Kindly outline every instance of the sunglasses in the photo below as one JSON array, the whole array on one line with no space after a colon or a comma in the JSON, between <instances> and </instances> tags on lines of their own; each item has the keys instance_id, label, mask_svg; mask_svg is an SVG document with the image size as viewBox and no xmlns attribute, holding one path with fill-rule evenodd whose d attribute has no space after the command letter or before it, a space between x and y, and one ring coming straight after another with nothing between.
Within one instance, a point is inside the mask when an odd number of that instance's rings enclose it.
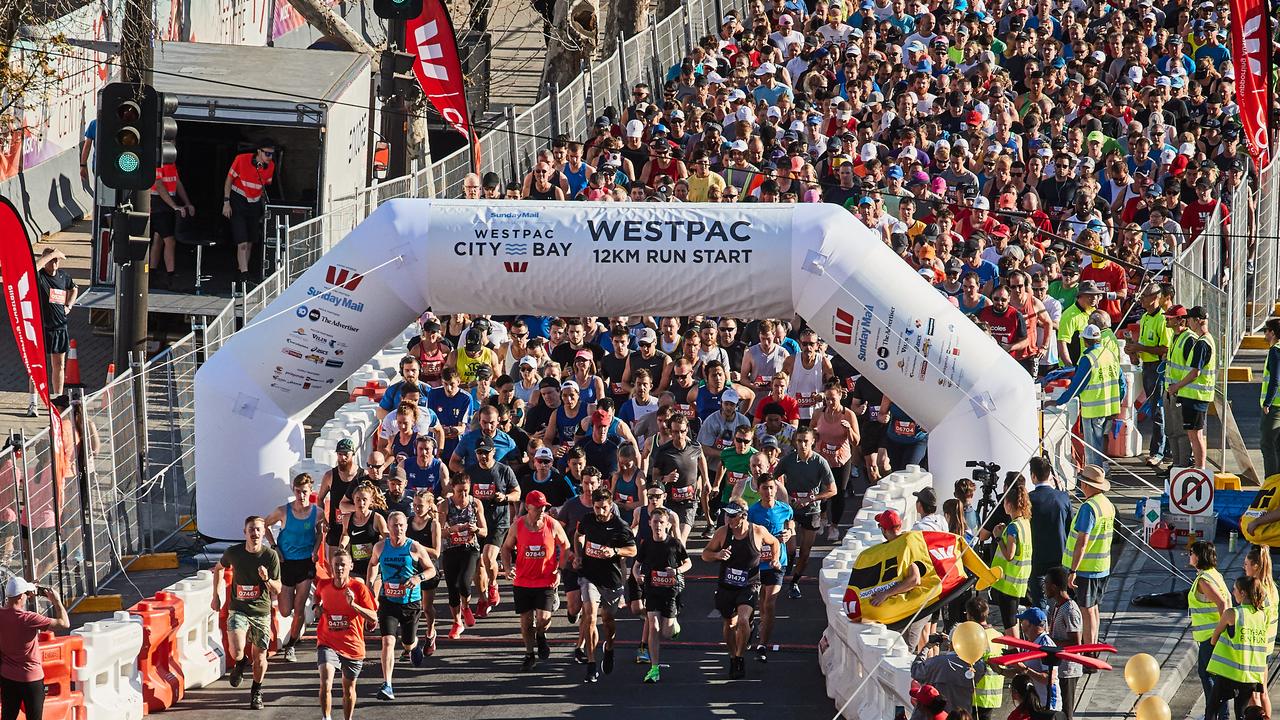
<instances>
[{"instance_id":1,"label":"sunglasses","mask_svg":"<svg viewBox=\"0 0 1280 720\"><path fill-rule=\"evenodd\" d=\"M673 377L677 380L682 380L690 378L692 376L689 374L674 374Z\"/></svg>"},{"instance_id":2,"label":"sunglasses","mask_svg":"<svg viewBox=\"0 0 1280 720\"><path fill-rule=\"evenodd\" d=\"M742 437L734 438L734 444L746 444L750 442L750 438Z\"/></svg>"}]
</instances>

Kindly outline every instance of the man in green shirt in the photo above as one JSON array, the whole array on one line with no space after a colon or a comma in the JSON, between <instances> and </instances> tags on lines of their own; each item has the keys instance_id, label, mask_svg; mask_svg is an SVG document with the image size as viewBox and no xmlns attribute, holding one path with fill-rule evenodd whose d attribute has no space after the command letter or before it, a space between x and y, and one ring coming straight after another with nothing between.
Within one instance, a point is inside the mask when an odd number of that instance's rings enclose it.
<instances>
[{"instance_id":1,"label":"man in green shirt","mask_svg":"<svg viewBox=\"0 0 1280 720\"><path fill-rule=\"evenodd\" d=\"M719 488L719 507L723 507L729 500L737 483L749 479L751 459L758 451L752 445L753 428L749 425L735 427L732 446L721 451L721 465L714 486ZM744 490L744 500L750 503L759 497L753 492L754 499L748 498L745 493L750 489L750 482Z\"/></svg>"},{"instance_id":2,"label":"man in green shirt","mask_svg":"<svg viewBox=\"0 0 1280 720\"><path fill-rule=\"evenodd\" d=\"M211 606L215 613L220 612L220 602L224 592L224 571L229 568L232 572L227 623L228 642L227 653L231 669L229 681L232 687L238 687L252 657L253 677L249 709L262 709L261 687L267 668L267 652L272 636L271 628L272 600L282 590L280 558L275 551L263 543L266 527L264 517L254 515L247 518L244 526L245 542L229 547L213 569L215 586Z\"/></svg>"},{"instance_id":3,"label":"man in green shirt","mask_svg":"<svg viewBox=\"0 0 1280 720\"><path fill-rule=\"evenodd\" d=\"M1102 292L1099 286L1093 281L1084 281L1079 284L1076 302L1064 310L1060 319L1057 337L1059 348L1060 365L1064 367L1072 365L1078 362L1084 350L1079 334L1089 323L1089 317L1096 307Z\"/></svg>"},{"instance_id":4,"label":"man in green shirt","mask_svg":"<svg viewBox=\"0 0 1280 720\"><path fill-rule=\"evenodd\" d=\"M1048 287L1048 294L1059 301L1065 309L1075 303L1078 291L1078 284L1080 273L1080 267L1069 264L1063 267L1061 278L1051 281Z\"/></svg>"}]
</instances>

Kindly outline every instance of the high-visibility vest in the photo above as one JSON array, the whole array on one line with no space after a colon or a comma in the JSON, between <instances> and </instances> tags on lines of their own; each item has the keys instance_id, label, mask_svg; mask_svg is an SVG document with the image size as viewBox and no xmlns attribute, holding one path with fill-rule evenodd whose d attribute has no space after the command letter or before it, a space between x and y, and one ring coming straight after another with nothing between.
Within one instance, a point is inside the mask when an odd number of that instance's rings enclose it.
<instances>
[{"instance_id":1,"label":"high-visibility vest","mask_svg":"<svg viewBox=\"0 0 1280 720\"><path fill-rule=\"evenodd\" d=\"M1193 638L1196 642L1202 642L1210 638L1220 619L1220 615L1216 604L1208 600L1202 600L1197 597L1197 588L1201 582L1212 585L1218 592L1221 598L1225 601L1230 595L1224 579L1219 571L1215 568L1199 571L1187 595Z\"/></svg>"},{"instance_id":2,"label":"high-visibility vest","mask_svg":"<svg viewBox=\"0 0 1280 720\"><path fill-rule=\"evenodd\" d=\"M1087 418L1108 417L1119 414L1121 410L1120 365L1115 349L1105 339L1092 346L1086 353L1091 362L1091 371L1084 387L1079 394L1081 417Z\"/></svg>"},{"instance_id":3,"label":"high-visibility vest","mask_svg":"<svg viewBox=\"0 0 1280 720\"><path fill-rule=\"evenodd\" d=\"M1073 355L1072 360L1078 363L1080 346L1079 342L1075 345L1070 345L1072 338L1089 324L1088 319L1090 312L1080 307L1078 303L1074 303L1064 310L1059 320L1058 338L1066 341ZM1060 365L1067 365L1065 359L1060 359Z\"/></svg>"},{"instance_id":4,"label":"high-visibility vest","mask_svg":"<svg viewBox=\"0 0 1280 720\"><path fill-rule=\"evenodd\" d=\"M1189 372L1187 347L1197 336L1188 329L1184 328L1171 342L1165 365L1166 386L1171 386L1181 381Z\"/></svg>"},{"instance_id":5,"label":"high-visibility vest","mask_svg":"<svg viewBox=\"0 0 1280 720\"><path fill-rule=\"evenodd\" d=\"M1267 668L1266 627L1266 613L1247 604L1233 608L1235 614L1234 633L1223 632L1215 645L1207 670L1210 674L1247 684L1264 682Z\"/></svg>"},{"instance_id":6,"label":"high-visibility vest","mask_svg":"<svg viewBox=\"0 0 1280 720\"><path fill-rule=\"evenodd\" d=\"M1004 535L1008 537L1011 528L1016 528L1017 546L1013 558L1006 559L1002 550L998 546L991 567L1003 569L1003 577L992 585L993 589L1015 598L1022 598L1026 593L1031 572L1032 547L1030 521L1026 518L1019 518L1011 522L1004 530Z\"/></svg>"},{"instance_id":7,"label":"high-visibility vest","mask_svg":"<svg viewBox=\"0 0 1280 720\"><path fill-rule=\"evenodd\" d=\"M1216 347L1212 335L1206 334L1197 339L1204 341L1209 347L1209 357L1204 367L1200 371L1196 379L1179 390L1177 396L1204 402L1211 402L1214 396L1216 381ZM1191 370L1190 365L1191 359L1189 350L1185 359L1188 366L1187 373Z\"/></svg>"},{"instance_id":8,"label":"high-visibility vest","mask_svg":"<svg viewBox=\"0 0 1280 720\"><path fill-rule=\"evenodd\" d=\"M976 681L975 686L973 704L975 708L1001 708L1004 685L1004 677L998 673L988 663L986 672ZM1001 653L994 641L997 637L1001 637L1001 633L993 627L987 627L983 628L988 638L988 651L982 656L984 661Z\"/></svg>"},{"instance_id":9,"label":"high-visibility vest","mask_svg":"<svg viewBox=\"0 0 1280 720\"><path fill-rule=\"evenodd\" d=\"M1162 310L1158 309L1155 313L1144 313L1139 319L1139 327L1138 344L1153 347L1168 347L1172 336L1171 330L1167 325L1167 320ZM1139 362L1158 362L1162 357L1141 350L1138 355Z\"/></svg>"},{"instance_id":10,"label":"high-visibility vest","mask_svg":"<svg viewBox=\"0 0 1280 720\"><path fill-rule=\"evenodd\" d=\"M1082 573L1100 573L1109 572L1111 565L1111 549L1115 511L1114 505L1104 494L1096 494L1085 501L1084 505L1091 507L1096 521L1088 539L1080 564L1075 570ZM1070 569L1079 535L1073 527L1067 541L1066 549L1062 557L1062 565Z\"/></svg>"},{"instance_id":11,"label":"high-visibility vest","mask_svg":"<svg viewBox=\"0 0 1280 720\"><path fill-rule=\"evenodd\" d=\"M1260 401L1265 403L1268 390L1276 380L1271 377L1269 366L1264 362L1263 382L1261 386ZM1280 392L1277 392L1271 403L1272 406L1280 406ZM1272 348L1280 347L1280 340L1277 343L1273 344Z\"/></svg>"},{"instance_id":12,"label":"high-visibility vest","mask_svg":"<svg viewBox=\"0 0 1280 720\"><path fill-rule=\"evenodd\" d=\"M1273 580L1269 585L1268 597L1263 608L1267 626L1266 644L1268 657L1274 651L1277 634L1277 622L1280 618L1280 595Z\"/></svg>"}]
</instances>

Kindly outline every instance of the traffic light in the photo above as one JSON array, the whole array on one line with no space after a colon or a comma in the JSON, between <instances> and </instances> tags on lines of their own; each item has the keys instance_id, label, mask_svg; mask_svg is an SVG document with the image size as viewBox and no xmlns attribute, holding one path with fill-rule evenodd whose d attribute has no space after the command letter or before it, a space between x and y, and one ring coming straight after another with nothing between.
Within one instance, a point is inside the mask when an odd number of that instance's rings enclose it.
<instances>
[{"instance_id":1,"label":"traffic light","mask_svg":"<svg viewBox=\"0 0 1280 720\"><path fill-rule=\"evenodd\" d=\"M423 0L374 0L374 12L377 17L392 20L409 20L417 17L422 13L423 5Z\"/></svg>"},{"instance_id":2,"label":"traffic light","mask_svg":"<svg viewBox=\"0 0 1280 720\"><path fill-rule=\"evenodd\" d=\"M163 111L165 103L152 86L129 83L110 83L103 88L100 100L95 141L98 173L105 186L120 190L147 190L154 184L157 167L164 155L160 150L166 143L172 156L177 156L171 142L176 133L176 122ZM168 132L167 136L162 143L162 133Z\"/></svg>"},{"instance_id":3,"label":"traffic light","mask_svg":"<svg viewBox=\"0 0 1280 720\"><path fill-rule=\"evenodd\" d=\"M178 129L176 119L172 116L176 113L178 104L176 97L170 94L158 93L157 129L158 143L157 166L175 163L177 158L176 137Z\"/></svg>"},{"instance_id":4,"label":"traffic light","mask_svg":"<svg viewBox=\"0 0 1280 720\"><path fill-rule=\"evenodd\" d=\"M384 99L397 96L406 101L412 103L421 93L421 87L417 78L413 71L415 56L407 52L392 50L383 50L380 67L381 72L379 94Z\"/></svg>"},{"instance_id":5,"label":"traffic light","mask_svg":"<svg viewBox=\"0 0 1280 720\"><path fill-rule=\"evenodd\" d=\"M111 249L114 263L122 265L131 262L145 260L151 244L148 235L149 214L145 213L135 212L128 208L118 208L111 213Z\"/></svg>"}]
</instances>

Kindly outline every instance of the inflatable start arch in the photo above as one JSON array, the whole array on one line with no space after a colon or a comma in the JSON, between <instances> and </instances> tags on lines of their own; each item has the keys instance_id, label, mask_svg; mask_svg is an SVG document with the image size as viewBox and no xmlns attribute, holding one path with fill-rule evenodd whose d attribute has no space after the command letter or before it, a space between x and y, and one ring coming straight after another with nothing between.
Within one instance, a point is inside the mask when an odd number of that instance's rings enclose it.
<instances>
[{"instance_id":1,"label":"inflatable start arch","mask_svg":"<svg viewBox=\"0 0 1280 720\"><path fill-rule=\"evenodd\" d=\"M830 204L773 205L558 203L395 200L383 204L199 369L196 379L197 520L201 533L216 538L240 538L244 516L277 506L289 493L288 469L305 456L302 421L318 402L429 306L447 312L556 315L720 315L805 318L831 346L929 430L929 457L940 497L948 498L968 459L988 460L1019 469L1038 445L1034 383L1013 359L922 279L852 215Z\"/></svg>"}]
</instances>

